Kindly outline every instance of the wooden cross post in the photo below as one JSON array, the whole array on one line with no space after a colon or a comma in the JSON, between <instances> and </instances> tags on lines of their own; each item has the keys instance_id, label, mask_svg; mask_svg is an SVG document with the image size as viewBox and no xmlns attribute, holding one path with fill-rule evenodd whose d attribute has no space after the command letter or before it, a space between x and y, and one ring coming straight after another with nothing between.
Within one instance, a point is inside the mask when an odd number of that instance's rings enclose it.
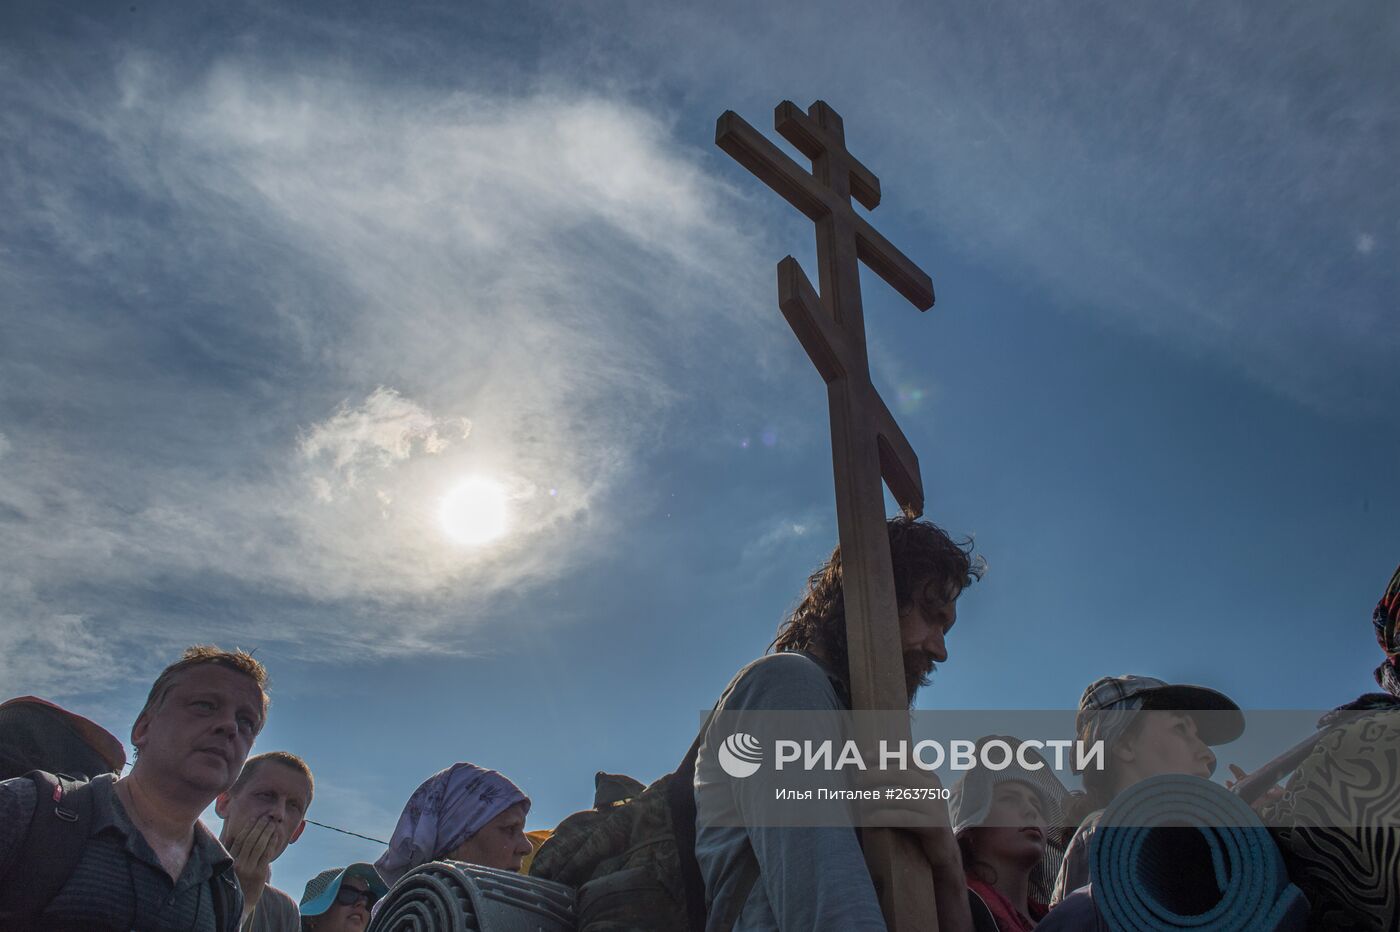
<instances>
[{"instance_id":1,"label":"wooden cross post","mask_svg":"<svg viewBox=\"0 0 1400 932\"><path fill-rule=\"evenodd\" d=\"M820 294L816 292L792 255L777 265L779 307L828 386L839 537L853 706L859 710L903 710L909 708L881 478L906 514L914 518L923 513L923 493L917 457L870 380L857 264L862 261L922 311L935 303L931 279L853 210L851 197L872 211L880 201L879 180L846 150L841 117L823 101L816 102L805 114L788 100L775 109L775 129L813 162L810 174L735 113L727 110L717 121L716 144L815 222ZM908 832L866 829L862 834L864 851L890 930L937 930L932 878L927 862Z\"/></svg>"}]
</instances>

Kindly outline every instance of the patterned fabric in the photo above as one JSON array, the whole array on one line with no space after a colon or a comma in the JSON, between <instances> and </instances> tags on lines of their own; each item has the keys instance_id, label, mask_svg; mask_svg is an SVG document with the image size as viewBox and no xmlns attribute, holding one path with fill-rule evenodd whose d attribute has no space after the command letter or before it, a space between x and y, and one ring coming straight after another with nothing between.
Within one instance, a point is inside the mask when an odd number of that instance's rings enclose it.
<instances>
[{"instance_id":1,"label":"patterned fabric","mask_svg":"<svg viewBox=\"0 0 1400 932\"><path fill-rule=\"evenodd\" d=\"M1166 683L1158 678L1126 675L1103 677L1088 686L1082 694L1076 719L1076 733L1079 740L1088 743L1103 740L1108 746L1124 732L1144 703L1143 690L1165 687Z\"/></svg>"},{"instance_id":2,"label":"patterned fabric","mask_svg":"<svg viewBox=\"0 0 1400 932\"><path fill-rule=\"evenodd\" d=\"M1287 785L1283 799L1264 813L1287 863L1292 881L1302 889L1312 905L1311 930L1391 930L1400 928L1400 776L1400 714L1381 712L1347 724L1324 736Z\"/></svg>"},{"instance_id":3,"label":"patterned fabric","mask_svg":"<svg viewBox=\"0 0 1400 932\"><path fill-rule=\"evenodd\" d=\"M374 863L379 873L390 886L415 866L439 859L459 846L502 812L522 802L528 812L530 800L515 784L498 772L467 763L457 763L429 778L415 790L405 806L385 854Z\"/></svg>"},{"instance_id":4,"label":"patterned fabric","mask_svg":"<svg viewBox=\"0 0 1400 932\"><path fill-rule=\"evenodd\" d=\"M1375 670L1375 677L1379 685L1393 696L1400 696L1400 567L1397 568L1373 613L1373 624L1378 643L1388 658Z\"/></svg>"},{"instance_id":5,"label":"patterned fabric","mask_svg":"<svg viewBox=\"0 0 1400 932\"><path fill-rule=\"evenodd\" d=\"M1079 707L1081 712L1107 709L1116 707L1146 690L1163 688L1168 685L1165 681L1154 677L1126 674L1118 676L1104 676L1090 684L1081 696Z\"/></svg>"},{"instance_id":6,"label":"patterned fabric","mask_svg":"<svg viewBox=\"0 0 1400 932\"><path fill-rule=\"evenodd\" d=\"M1378 711L1392 711L1400 709L1400 697L1385 693L1372 692L1363 694L1357 698L1326 713L1319 718L1317 725L1319 730L1348 723L1357 719L1360 713Z\"/></svg>"}]
</instances>

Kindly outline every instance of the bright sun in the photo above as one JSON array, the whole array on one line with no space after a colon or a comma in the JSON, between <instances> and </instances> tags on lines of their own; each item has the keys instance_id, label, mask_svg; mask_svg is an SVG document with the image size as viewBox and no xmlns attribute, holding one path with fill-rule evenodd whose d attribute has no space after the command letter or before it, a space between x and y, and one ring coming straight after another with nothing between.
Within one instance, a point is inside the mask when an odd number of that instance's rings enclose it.
<instances>
[{"instance_id":1,"label":"bright sun","mask_svg":"<svg viewBox=\"0 0 1400 932\"><path fill-rule=\"evenodd\" d=\"M483 477L475 477L464 480L443 498L440 513L441 524L448 537L456 543L469 546L481 545L495 539L505 532L507 525L507 507L505 490L496 481Z\"/></svg>"}]
</instances>

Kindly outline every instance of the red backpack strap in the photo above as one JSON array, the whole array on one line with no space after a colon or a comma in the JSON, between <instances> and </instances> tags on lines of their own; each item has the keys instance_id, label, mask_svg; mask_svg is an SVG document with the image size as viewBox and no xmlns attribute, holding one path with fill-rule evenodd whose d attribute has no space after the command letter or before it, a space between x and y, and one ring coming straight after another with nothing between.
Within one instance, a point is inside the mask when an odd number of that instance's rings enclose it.
<instances>
[{"instance_id":1,"label":"red backpack strap","mask_svg":"<svg viewBox=\"0 0 1400 932\"><path fill-rule=\"evenodd\" d=\"M89 783L42 771L33 771L24 775L34 783L36 790L35 806L27 833L17 846L17 852L11 863L11 872L22 872L25 883L6 883L0 893L0 928L19 930L36 927L38 918L75 871L89 836L93 822L93 802Z\"/></svg>"}]
</instances>

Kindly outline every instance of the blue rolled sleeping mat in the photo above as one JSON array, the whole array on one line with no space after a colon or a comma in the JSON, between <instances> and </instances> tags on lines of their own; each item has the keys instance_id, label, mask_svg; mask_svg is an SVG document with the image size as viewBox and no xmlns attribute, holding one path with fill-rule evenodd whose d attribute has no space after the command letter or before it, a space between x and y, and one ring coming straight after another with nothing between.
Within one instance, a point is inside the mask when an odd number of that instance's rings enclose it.
<instances>
[{"instance_id":1,"label":"blue rolled sleeping mat","mask_svg":"<svg viewBox=\"0 0 1400 932\"><path fill-rule=\"evenodd\" d=\"M1205 779L1183 775L1163 775L1142 781L1119 794L1106 811L1090 846L1089 859L1094 904L1106 925L1113 930L1249 930L1253 932L1305 930L1309 906L1301 891L1290 882L1282 856L1269 833L1248 804L1229 791Z\"/></svg>"}]
</instances>

